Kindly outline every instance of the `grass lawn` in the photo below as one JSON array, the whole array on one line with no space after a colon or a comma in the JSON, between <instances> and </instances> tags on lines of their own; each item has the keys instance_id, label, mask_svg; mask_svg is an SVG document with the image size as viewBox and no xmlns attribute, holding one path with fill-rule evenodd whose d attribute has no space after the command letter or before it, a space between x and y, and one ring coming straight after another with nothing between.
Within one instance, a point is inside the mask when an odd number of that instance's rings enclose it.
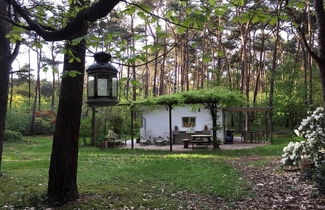
<instances>
[{"instance_id":1,"label":"grass lawn","mask_svg":"<svg viewBox=\"0 0 325 210\"><path fill-rule=\"evenodd\" d=\"M103 150L99 148L80 147L79 153L78 182L80 196L79 200L65 206L66 209L83 208L114 208L133 207L137 209L142 208L160 208L173 209L182 207L186 208L186 201L180 198L188 193L204 196L219 196L229 199L229 201L241 198L245 196L253 196L248 191L250 183L242 177L241 173L230 165L226 160L240 158L247 156L261 156L261 162L247 164L263 164L267 158L281 155L282 149L288 142L289 138L276 138L273 145L244 150L208 151L202 150L184 153L173 153L165 151L153 151L122 149L111 149ZM48 169L52 138L46 137L25 137L28 142L14 143L5 143L2 171L5 175L0 178L0 209L7 208L44 207L42 202L45 198L47 187Z\"/></svg>"}]
</instances>

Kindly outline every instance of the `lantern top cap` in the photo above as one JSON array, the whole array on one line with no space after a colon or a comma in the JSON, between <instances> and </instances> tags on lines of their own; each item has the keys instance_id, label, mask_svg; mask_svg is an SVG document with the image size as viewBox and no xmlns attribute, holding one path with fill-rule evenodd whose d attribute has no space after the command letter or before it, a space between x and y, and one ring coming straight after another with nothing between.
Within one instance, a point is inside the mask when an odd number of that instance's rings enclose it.
<instances>
[{"instance_id":1,"label":"lantern top cap","mask_svg":"<svg viewBox=\"0 0 325 210\"><path fill-rule=\"evenodd\" d=\"M109 53L103 52L97 52L99 53L95 53L94 56L96 62L101 64L108 63L111 59L111 55Z\"/></svg>"}]
</instances>

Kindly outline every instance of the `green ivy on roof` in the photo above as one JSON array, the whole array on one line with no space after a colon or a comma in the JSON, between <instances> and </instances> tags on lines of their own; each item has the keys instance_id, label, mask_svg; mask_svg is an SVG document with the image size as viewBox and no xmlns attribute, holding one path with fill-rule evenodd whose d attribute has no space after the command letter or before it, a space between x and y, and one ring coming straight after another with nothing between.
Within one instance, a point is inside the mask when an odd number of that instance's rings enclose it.
<instances>
[{"instance_id":1,"label":"green ivy on roof","mask_svg":"<svg viewBox=\"0 0 325 210\"><path fill-rule=\"evenodd\" d=\"M244 104L244 100L243 95L236 91L232 91L227 89L219 88L212 88L210 89L203 89L177 93L169 95L164 95L157 97L151 97L134 102L135 105L169 105L173 106L174 105L192 104L196 104L205 103L203 104L216 103L222 107L226 107Z\"/></svg>"}]
</instances>

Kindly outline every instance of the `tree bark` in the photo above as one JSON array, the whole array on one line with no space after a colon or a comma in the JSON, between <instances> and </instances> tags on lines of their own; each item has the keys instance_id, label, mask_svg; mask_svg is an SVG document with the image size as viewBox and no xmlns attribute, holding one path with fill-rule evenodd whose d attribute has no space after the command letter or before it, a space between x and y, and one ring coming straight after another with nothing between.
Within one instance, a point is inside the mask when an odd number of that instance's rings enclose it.
<instances>
[{"instance_id":1,"label":"tree bark","mask_svg":"<svg viewBox=\"0 0 325 210\"><path fill-rule=\"evenodd\" d=\"M163 45L164 45L162 62L160 68L160 77L159 86L160 84L159 91L159 95L163 95L165 91L164 90L166 84L166 88L167 87L165 79L165 68L166 60L167 54L166 56L167 50L167 43L166 38L164 38ZM165 30L167 33L167 28Z\"/></svg>"},{"instance_id":2,"label":"tree bark","mask_svg":"<svg viewBox=\"0 0 325 210\"><path fill-rule=\"evenodd\" d=\"M208 104L207 105L208 109L209 108L212 119L212 127L213 125L212 129L213 135L212 134L213 138L213 143L214 149L219 149L219 143L217 137L217 131L218 127L217 118L218 108L217 103L210 103Z\"/></svg>"},{"instance_id":3,"label":"tree bark","mask_svg":"<svg viewBox=\"0 0 325 210\"><path fill-rule=\"evenodd\" d=\"M8 97L9 74L10 68L10 48L9 41L5 36L9 31L9 26L7 22L5 22L1 17L0 20L0 94L0 149L0 173L1 175L2 158L3 146L5 126L5 122L7 109ZM8 10L8 6L6 2L1 0L0 3L0 16L5 17L7 17Z\"/></svg>"},{"instance_id":4,"label":"tree bark","mask_svg":"<svg viewBox=\"0 0 325 210\"><path fill-rule=\"evenodd\" d=\"M81 59L81 63L76 61L69 63L70 57L66 54L64 57L64 63L63 72L66 73L71 70L77 71L80 73L75 77L67 76L63 76L57 115L57 121L53 141L51 159L49 172L48 193L48 198L50 203L65 203L74 200L78 198L77 179L77 170L78 150L79 132L80 120L82 103L83 83L84 77L85 55L85 48L81 45L72 46L66 43L66 48L72 50L75 54L75 56ZM84 32L79 34L79 37L85 35L87 30L85 27Z\"/></svg>"},{"instance_id":5,"label":"tree bark","mask_svg":"<svg viewBox=\"0 0 325 210\"><path fill-rule=\"evenodd\" d=\"M53 42L51 46L51 50L52 66L52 86L51 103L51 108L52 112L54 110L55 102L55 94L56 84L55 71L56 67L55 60L56 56L53 54L55 54L54 50L55 52L55 46Z\"/></svg>"},{"instance_id":6,"label":"tree bark","mask_svg":"<svg viewBox=\"0 0 325 210\"><path fill-rule=\"evenodd\" d=\"M324 4L323 0L315 0L315 8L317 19L317 24L319 29L318 34L319 32L318 37L319 57L318 64L322 86L322 89L323 105L325 111L325 17Z\"/></svg>"},{"instance_id":7,"label":"tree bark","mask_svg":"<svg viewBox=\"0 0 325 210\"><path fill-rule=\"evenodd\" d=\"M274 86L276 70L276 66L278 47L279 37L280 39L279 30L279 20L278 20L276 28L275 36L275 40L273 54L272 65L271 70L270 87L269 103L269 107L272 107L273 105Z\"/></svg>"},{"instance_id":8,"label":"tree bark","mask_svg":"<svg viewBox=\"0 0 325 210\"><path fill-rule=\"evenodd\" d=\"M261 47L259 60L259 64L257 68L256 79L254 91L253 102L254 105L256 105L258 90L260 78L262 69L263 69L263 58L265 42L265 35L264 30L266 26L265 24L262 29L261 40Z\"/></svg>"}]
</instances>

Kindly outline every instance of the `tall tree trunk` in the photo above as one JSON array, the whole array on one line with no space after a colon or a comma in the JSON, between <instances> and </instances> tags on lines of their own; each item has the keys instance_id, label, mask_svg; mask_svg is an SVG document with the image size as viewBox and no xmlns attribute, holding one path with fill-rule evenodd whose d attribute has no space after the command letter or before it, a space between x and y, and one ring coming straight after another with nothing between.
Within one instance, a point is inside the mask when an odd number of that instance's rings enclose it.
<instances>
[{"instance_id":1,"label":"tall tree trunk","mask_svg":"<svg viewBox=\"0 0 325 210\"><path fill-rule=\"evenodd\" d=\"M214 149L218 149L219 147L219 143L217 137L217 133L218 127L217 118L218 108L217 103L209 103L205 105L209 108L209 110L211 115L212 121L212 130L213 136L212 134L213 139L213 143Z\"/></svg>"},{"instance_id":2,"label":"tall tree trunk","mask_svg":"<svg viewBox=\"0 0 325 210\"><path fill-rule=\"evenodd\" d=\"M10 69L10 65L9 61L10 55L10 49L9 40L5 37L6 35L9 31L9 26L7 22L2 18L0 18L0 94L0 149L0 176L1 174L2 158L3 146L5 126L5 122L7 109L8 97L9 74ZM7 17L8 11L8 6L6 2L4 1L0 1L0 16L3 17Z\"/></svg>"},{"instance_id":3,"label":"tall tree trunk","mask_svg":"<svg viewBox=\"0 0 325 210\"><path fill-rule=\"evenodd\" d=\"M42 57L42 50L41 48L37 50L37 80L36 84L37 88L36 89L38 92L38 111L42 110L41 109L41 85L40 76Z\"/></svg>"},{"instance_id":4,"label":"tall tree trunk","mask_svg":"<svg viewBox=\"0 0 325 210\"><path fill-rule=\"evenodd\" d=\"M28 62L29 60L28 67L28 103L30 106L31 100L31 61L30 50L31 50L29 47L28 52Z\"/></svg>"},{"instance_id":5,"label":"tall tree trunk","mask_svg":"<svg viewBox=\"0 0 325 210\"><path fill-rule=\"evenodd\" d=\"M306 105L310 104L309 103L309 92L308 88L309 90L308 77L308 59L309 55L306 51L304 47L302 47L303 60L302 67L302 68L304 72L304 100Z\"/></svg>"},{"instance_id":6,"label":"tall tree trunk","mask_svg":"<svg viewBox=\"0 0 325 210\"><path fill-rule=\"evenodd\" d=\"M280 20L278 19L276 27L275 36L275 40L273 54L272 64L271 71L270 86L269 103L269 107L273 107L274 91L274 87L276 72L277 57L278 51L278 46L280 35L279 30L280 32ZM270 120L270 125L271 133L273 129L273 125L272 120ZM273 114L271 111L269 118L272 119ZM278 11L280 6L280 5L278 5L277 8Z\"/></svg>"},{"instance_id":7,"label":"tall tree trunk","mask_svg":"<svg viewBox=\"0 0 325 210\"><path fill-rule=\"evenodd\" d=\"M37 106L37 100L39 92L38 91L38 86L36 83L35 88L35 94L33 103L32 112L30 128L30 134L33 135L35 134L35 114Z\"/></svg>"},{"instance_id":8,"label":"tall tree trunk","mask_svg":"<svg viewBox=\"0 0 325 210\"><path fill-rule=\"evenodd\" d=\"M157 79L158 63L158 52L157 50L154 54L155 58L154 64L154 68L153 83L153 96L155 97L157 94Z\"/></svg>"},{"instance_id":9,"label":"tall tree trunk","mask_svg":"<svg viewBox=\"0 0 325 210\"><path fill-rule=\"evenodd\" d=\"M266 25L264 25L263 29L262 27L261 42L261 47L259 60L259 64L257 70L256 76L256 80L255 84L253 100L253 104L256 105L258 90L260 79L261 72L263 68L263 58L265 42L265 35L264 30Z\"/></svg>"},{"instance_id":10,"label":"tall tree trunk","mask_svg":"<svg viewBox=\"0 0 325 210\"><path fill-rule=\"evenodd\" d=\"M80 44L73 46L66 44L66 48L72 50L72 51L76 57L80 58L81 62L76 61L69 63L70 56L66 54L64 56L64 63L63 72L67 72L71 70L77 71L80 73L75 77L66 76L62 78L62 80L57 117L57 121L53 141L50 167L49 170L48 197L50 202L60 202L62 203L74 200L78 197L77 182L77 167L78 153L79 131L82 101L85 59L85 48ZM77 35L79 38L87 33L87 28L84 28L84 31Z\"/></svg>"},{"instance_id":11,"label":"tall tree trunk","mask_svg":"<svg viewBox=\"0 0 325 210\"><path fill-rule=\"evenodd\" d=\"M309 80L308 97L308 104L311 105L313 104L313 73L312 62L312 58L310 54L308 54L307 57L307 67L309 71ZM307 2L306 0L307 10L308 28L308 40L309 44L312 48L313 45L312 40L312 31L311 24L312 26L311 15L310 4L310 0L308 0Z\"/></svg>"},{"instance_id":12,"label":"tall tree trunk","mask_svg":"<svg viewBox=\"0 0 325 210\"><path fill-rule=\"evenodd\" d=\"M323 0L315 0L315 9L317 16L317 23L319 32L318 33L318 37L319 57L318 64L322 86L322 89L323 105L325 111L325 17L324 4Z\"/></svg>"},{"instance_id":13,"label":"tall tree trunk","mask_svg":"<svg viewBox=\"0 0 325 210\"><path fill-rule=\"evenodd\" d=\"M178 85L178 65L179 67L178 62L178 54L177 47L175 47L174 50L175 65L174 74L174 84L173 93L176 93L178 89L177 87ZM176 36L175 34L175 41L177 37Z\"/></svg>"},{"instance_id":14,"label":"tall tree trunk","mask_svg":"<svg viewBox=\"0 0 325 210\"><path fill-rule=\"evenodd\" d=\"M159 85L160 83L159 91L159 95L163 95L165 91L164 90L164 84L166 84L165 77L165 63L167 55L166 56L167 50L167 44L166 39L165 37L163 44L164 44L163 55L162 61L160 69L160 78ZM167 27L165 30L167 31Z\"/></svg>"},{"instance_id":15,"label":"tall tree trunk","mask_svg":"<svg viewBox=\"0 0 325 210\"><path fill-rule=\"evenodd\" d=\"M131 42L131 48L132 46L131 55L133 59L135 55L134 47L135 49L135 42L133 37L134 35L134 17L135 16L131 15L131 35L132 33ZM132 77L133 81L136 81L136 72L135 63L133 60L132 65ZM136 85L133 84L132 87L132 100L135 101L136 101L136 95L137 97L136 92L137 88Z\"/></svg>"},{"instance_id":16,"label":"tall tree trunk","mask_svg":"<svg viewBox=\"0 0 325 210\"><path fill-rule=\"evenodd\" d=\"M144 96L146 99L149 95L149 78L150 76L149 71L149 67L148 63L146 62L145 67L145 76L144 80L145 78L144 87ZM148 44L148 36L147 32L148 28L148 22L149 21L145 20L145 46L149 45ZM147 61L148 61L149 57L148 53L148 49L146 47L145 52L146 60Z\"/></svg>"},{"instance_id":17,"label":"tall tree trunk","mask_svg":"<svg viewBox=\"0 0 325 210\"><path fill-rule=\"evenodd\" d=\"M80 72L76 77L66 76L62 78L56 125L53 140L51 158L49 172L48 191L47 195L48 195L49 202L57 203L55 202L63 203L74 200L78 198L77 179L78 147L80 122L82 106L83 84L84 80L85 56L84 40L79 45L70 45L66 42L65 48L73 52L75 56L79 58L81 62L74 61L70 63L70 56L67 54L64 55L64 60L63 73L66 73L71 70ZM81 37L87 34L88 25L85 25L79 32L75 34L75 37ZM84 5L76 5L72 4L71 8L79 6L81 7Z\"/></svg>"},{"instance_id":18,"label":"tall tree trunk","mask_svg":"<svg viewBox=\"0 0 325 210\"><path fill-rule=\"evenodd\" d=\"M55 102L55 91L56 87L55 70L56 69L55 60L56 56L54 54L55 47L53 42L51 46L51 50L52 66L53 64L52 69L52 89L51 104L51 108L52 112L54 110Z\"/></svg>"},{"instance_id":19,"label":"tall tree trunk","mask_svg":"<svg viewBox=\"0 0 325 210\"><path fill-rule=\"evenodd\" d=\"M10 96L9 105L10 109L12 106L13 96L14 82L13 76L13 72L11 72L10 75Z\"/></svg>"}]
</instances>

